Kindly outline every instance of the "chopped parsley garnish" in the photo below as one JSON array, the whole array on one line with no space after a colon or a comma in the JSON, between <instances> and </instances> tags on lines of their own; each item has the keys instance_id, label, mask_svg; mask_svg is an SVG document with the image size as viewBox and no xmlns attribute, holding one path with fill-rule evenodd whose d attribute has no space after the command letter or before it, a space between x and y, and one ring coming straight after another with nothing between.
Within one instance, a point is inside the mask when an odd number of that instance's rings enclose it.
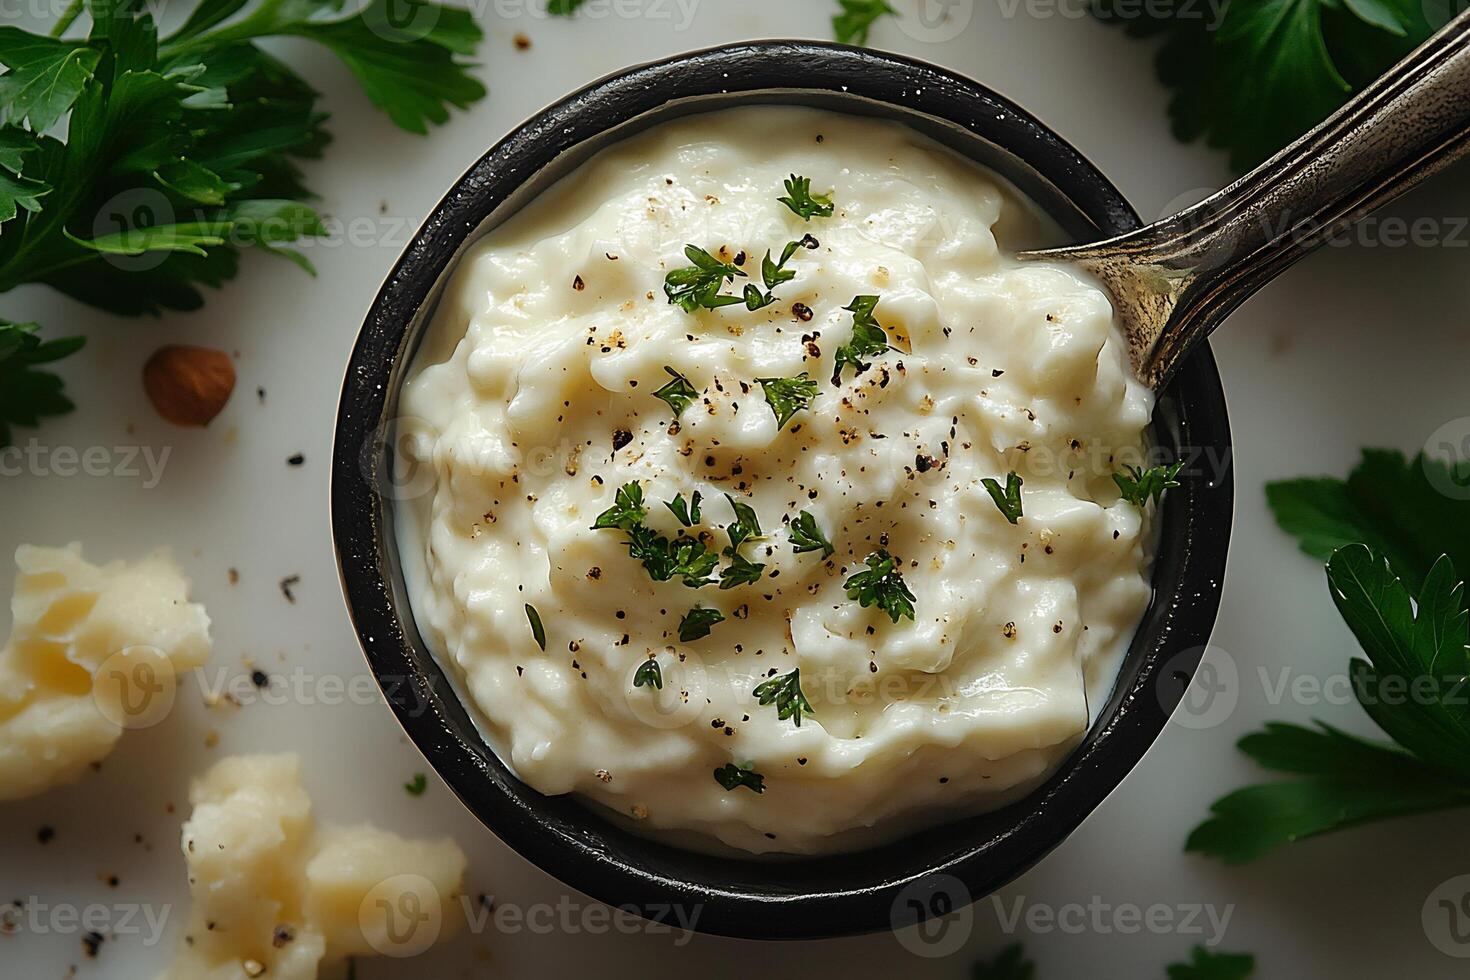
<instances>
[{"instance_id":1,"label":"chopped parsley garnish","mask_svg":"<svg viewBox=\"0 0 1470 980\"><path fill-rule=\"evenodd\" d=\"M746 278L746 273L733 264L720 261L703 249L693 245L686 245L685 254L693 264L689 267L673 270L666 275L664 289L669 303L691 313L700 308L712 310L742 302L742 297L721 294L720 290L726 282L732 282L737 278Z\"/></svg>"},{"instance_id":2,"label":"chopped parsley garnish","mask_svg":"<svg viewBox=\"0 0 1470 980\"><path fill-rule=\"evenodd\" d=\"M816 381L812 380L805 371L793 378L759 378L755 379L762 387L766 400L776 418L779 432L797 412L806 409L818 393L819 387Z\"/></svg>"},{"instance_id":3,"label":"chopped parsley garnish","mask_svg":"<svg viewBox=\"0 0 1470 980\"><path fill-rule=\"evenodd\" d=\"M889 615L893 623L897 623L901 617L915 618L913 602L916 598L904 581L899 570L900 560L881 549L870 554L865 560L867 570L853 575L843 584L848 598L857 600L862 607L877 606Z\"/></svg>"},{"instance_id":4,"label":"chopped parsley garnish","mask_svg":"<svg viewBox=\"0 0 1470 980\"><path fill-rule=\"evenodd\" d=\"M1019 943L1015 943L1002 950L993 960L975 962L971 967L971 980L1035 980L1035 963L1025 958L1023 946Z\"/></svg>"},{"instance_id":5,"label":"chopped parsley garnish","mask_svg":"<svg viewBox=\"0 0 1470 980\"><path fill-rule=\"evenodd\" d=\"M663 687L661 668L657 659L649 659L639 666L635 672L633 682L635 688L650 686L661 691Z\"/></svg>"},{"instance_id":6,"label":"chopped parsley garnish","mask_svg":"<svg viewBox=\"0 0 1470 980\"><path fill-rule=\"evenodd\" d=\"M788 532L794 551L798 554L821 550L824 558L831 556L835 549L825 535L810 511L802 511L789 525Z\"/></svg>"},{"instance_id":7,"label":"chopped parsley garnish","mask_svg":"<svg viewBox=\"0 0 1470 980\"><path fill-rule=\"evenodd\" d=\"M641 487L637 482L629 482L615 491L615 505L600 514L591 529L595 530L615 528L629 530L642 523L646 516L646 510L643 505L643 495Z\"/></svg>"},{"instance_id":8,"label":"chopped parsley garnish","mask_svg":"<svg viewBox=\"0 0 1470 980\"><path fill-rule=\"evenodd\" d=\"M819 241L809 234L798 240L789 242L784 248L779 262L773 260L768 249L762 261L762 280L768 290L764 293L753 284L746 284L744 291L744 298L747 308L753 312L769 305L775 301L774 288L795 278L795 271L784 268L799 247L814 250L819 247Z\"/></svg>"},{"instance_id":9,"label":"chopped parsley garnish","mask_svg":"<svg viewBox=\"0 0 1470 980\"><path fill-rule=\"evenodd\" d=\"M764 790L764 776L752 769L753 763L748 763L743 766L738 766L733 763L728 763L713 771L714 778L727 792L743 786L760 795Z\"/></svg>"},{"instance_id":10,"label":"chopped parsley garnish","mask_svg":"<svg viewBox=\"0 0 1470 980\"><path fill-rule=\"evenodd\" d=\"M738 549L745 541L761 537L762 533L756 513L750 505L733 497L727 493L726 497L737 519L726 528L730 541L730 550Z\"/></svg>"},{"instance_id":11,"label":"chopped parsley garnish","mask_svg":"<svg viewBox=\"0 0 1470 980\"><path fill-rule=\"evenodd\" d=\"M777 708L779 720L792 719L796 727L800 727L803 713L810 715L815 713L801 689L799 668L795 668L787 674L775 677L760 684L751 692L763 707L774 703Z\"/></svg>"},{"instance_id":12,"label":"chopped parsley garnish","mask_svg":"<svg viewBox=\"0 0 1470 980\"><path fill-rule=\"evenodd\" d=\"M1125 466L1126 473L1113 473L1113 479L1119 488L1123 499L1141 509L1145 508L1151 498L1156 504L1167 489L1181 486L1175 478L1185 464L1182 460L1171 465L1152 467L1146 470L1131 466Z\"/></svg>"},{"instance_id":13,"label":"chopped parsley garnish","mask_svg":"<svg viewBox=\"0 0 1470 980\"><path fill-rule=\"evenodd\" d=\"M984 478L981 482L1001 512L1011 524L1015 525L1023 514L1021 491L1024 481L1015 471L1009 471L1004 488L993 478Z\"/></svg>"},{"instance_id":14,"label":"chopped parsley garnish","mask_svg":"<svg viewBox=\"0 0 1470 980\"><path fill-rule=\"evenodd\" d=\"M685 377L673 368L665 365L664 371L671 376L671 380L653 392L653 396L666 402L673 411L676 419L683 413L684 409L699 398L700 394Z\"/></svg>"},{"instance_id":15,"label":"chopped parsley garnish","mask_svg":"<svg viewBox=\"0 0 1470 980\"><path fill-rule=\"evenodd\" d=\"M691 501L686 502L681 492L677 494L672 502L665 502L665 505L685 528L690 528L701 522L701 513L700 509L701 493L697 490L692 493Z\"/></svg>"},{"instance_id":16,"label":"chopped parsley garnish","mask_svg":"<svg viewBox=\"0 0 1470 980\"><path fill-rule=\"evenodd\" d=\"M691 642L709 635L714 625L725 620L725 616L718 609L696 606L689 611L681 620L679 626L679 637L682 642Z\"/></svg>"},{"instance_id":17,"label":"chopped parsley garnish","mask_svg":"<svg viewBox=\"0 0 1470 980\"><path fill-rule=\"evenodd\" d=\"M858 295L843 309L853 313L853 330L849 343L838 347L835 356L834 369L831 381L834 386L840 385L843 366L851 365L857 375L871 368L871 364L862 359L879 355L890 349L887 332L877 321L874 312L880 300L876 295Z\"/></svg>"},{"instance_id":18,"label":"chopped parsley garnish","mask_svg":"<svg viewBox=\"0 0 1470 980\"><path fill-rule=\"evenodd\" d=\"M812 217L831 217L834 212L834 203L831 195L815 194L811 192L811 181L807 177L793 174L783 182L788 195L777 200L805 221L810 221Z\"/></svg>"},{"instance_id":19,"label":"chopped parsley garnish","mask_svg":"<svg viewBox=\"0 0 1470 980\"><path fill-rule=\"evenodd\" d=\"M732 562L721 571L719 589L725 590L746 584L754 583L760 579L766 566L762 563L752 562L731 549L726 552Z\"/></svg>"},{"instance_id":20,"label":"chopped parsley garnish","mask_svg":"<svg viewBox=\"0 0 1470 980\"><path fill-rule=\"evenodd\" d=\"M404 784L404 790L408 795L416 797L422 796L426 790L427 786L427 780L425 774L420 772L415 774L409 782Z\"/></svg>"},{"instance_id":21,"label":"chopped parsley garnish","mask_svg":"<svg viewBox=\"0 0 1470 980\"><path fill-rule=\"evenodd\" d=\"M707 549L699 539L682 535L672 540L642 525L627 530L629 555L640 561L654 581L666 581L679 577L687 587L698 588L714 581L712 575L719 562L719 554Z\"/></svg>"},{"instance_id":22,"label":"chopped parsley garnish","mask_svg":"<svg viewBox=\"0 0 1470 980\"><path fill-rule=\"evenodd\" d=\"M1255 971L1255 957L1250 954L1240 954L1209 950L1201 946L1196 946L1192 949L1190 962L1169 964L1166 969L1168 980L1247 980Z\"/></svg>"},{"instance_id":23,"label":"chopped parsley garnish","mask_svg":"<svg viewBox=\"0 0 1470 980\"><path fill-rule=\"evenodd\" d=\"M835 40L844 43L858 45L867 45L869 31L874 22L885 16L896 16L896 11L884 0L838 0L842 11L832 17L832 24Z\"/></svg>"},{"instance_id":24,"label":"chopped parsley garnish","mask_svg":"<svg viewBox=\"0 0 1470 980\"><path fill-rule=\"evenodd\" d=\"M545 630L539 612L528 602L525 606L525 611L530 624L533 636L540 648L544 653L547 644Z\"/></svg>"}]
</instances>

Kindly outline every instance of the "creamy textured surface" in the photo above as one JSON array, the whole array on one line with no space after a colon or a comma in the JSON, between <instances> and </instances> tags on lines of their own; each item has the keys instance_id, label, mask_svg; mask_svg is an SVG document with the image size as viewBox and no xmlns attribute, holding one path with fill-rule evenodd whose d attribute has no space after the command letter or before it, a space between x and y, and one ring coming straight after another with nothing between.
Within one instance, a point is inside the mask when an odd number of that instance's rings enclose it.
<instances>
[{"instance_id":1,"label":"creamy textured surface","mask_svg":"<svg viewBox=\"0 0 1470 980\"><path fill-rule=\"evenodd\" d=\"M763 107L697 116L658 127L601 153L469 251L445 293L401 404L409 457L400 472L414 609L424 633L457 668L497 751L529 784L546 793L578 792L633 820L641 831L688 843L712 838L749 851L821 852L856 847L955 813L998 806L1035 786L1083 735L1149 599L1147 519L1119 497L1110 473L1142 456L1153 396L1130 376L1105 293L1068 269L1007 260L1010 238L1035 225L1029 211L987 173L899 125L802 109ZM672 538L680 527L662 502L700 490L706 542L723 549L732 496L753 506L767 536L741 551L767 567L760 582L727 590L653 581L616 531L589 529L625 482L640 482L652 527ZM820 245L797 250L773 306L687 313L664 299L665 272L687 265L686 242L735 260L758 282L761 256L810 232ZM917 616L897 622L846 597L843 584L879 546L900 557ZM896 348L832 386L833 357L854 329L847 304L860 293L880 296L876 314ZM781 432L754 379L803 373L821 382L818 397ZM756 684L797 667L814 712L799 727L751 695ZM836 199L836 214L804 222L777 201L787 173L803 174ZM1014 469L1024 475L1024 516L1012 526L980 484ZM793 554L785 523L809 509L837 551ZM702 393L679 417L654 395L670 366ZM679 620L696 603L726 614L706 638L680 643ZM762 773L766 791L725 790L711 774L730 761ZM633 686L634 671L651 655L662 665L664 690ZM539 610L548 643L539 650L523 604Z\"/></svg>"},{"instance_id":2,"label":"creamy textured surface","mask_svg":"<svg viewBox=\"0 0 1470 980\"><path fill-rule=\"evenodd\" d=\"M300 784L300 762L294 754L227 757L191 786L192 813L181 832L193 903L177 957L159 980L315 980L323 968L340 965L347 957L372 955L411 956L451 933L463 916L459 899L467 860L452 840L410 841L370 826L314 828L309 797Z\"/></svg>"},{"instance_id":3,"label":"creamy textured surface","mask_svg":"<svg viewBox=\"0 0 1470 980\"><path fill-rule=\"evenodd\" d=\"M91 564L82 557L80 544L64 548L20 547L16 553L17 576L12 603L13 620L10 640L0 652L0 800L26 797L79 778L90 765L108 756L126 727L144 727L161 720L172 704L176 676L203 664L210 656L209 618L202 606L187 601L188 584L175 564L161 552L132 563Z\"/></svg>"}]
</instances>

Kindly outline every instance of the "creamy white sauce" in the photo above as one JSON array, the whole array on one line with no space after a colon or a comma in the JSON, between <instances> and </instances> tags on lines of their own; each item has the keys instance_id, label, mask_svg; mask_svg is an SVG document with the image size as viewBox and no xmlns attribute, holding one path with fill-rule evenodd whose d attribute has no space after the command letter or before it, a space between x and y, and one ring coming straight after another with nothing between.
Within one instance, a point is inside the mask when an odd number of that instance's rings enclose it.
<instances>
[{"instance_id":1,"label":"creamy white sauce","mask_svg":"<svg viewBox=\"0 0 1470 980\"><path fill-rule=\"evenodd\" d=\"M546 794L578 793L630 819L639 831L698 846L714 841L752 852L830 853L897 836L945 816L996 807L1033 789L1075 746L1104 699L1149 598L1149 520L1119 496L1111 473L1143 457L1153 395L1130 375L1107 295L1071 269L1008 260L1005 250L1036 227L1029 209L987 172L901 125L806 109L761 107L695 116L660 126L603 151L471 249L448 285L401 401L412 465L433 477L401 510L414 613L428 640L456 670L496 751L527 783ZM754 507L766 536L741 552L766 566L760 582L727 590L653 581L617 531L590 528L628 481L641 484L650 526L672 539L680 526L662 502L700 490L705 541L722 550L733 515L725 493ZM797 250L773 306L687 313L666 301L662 283L690 243L742 265L758 283L761 256L809 233L820 246ZM916 617L897 622L846 597L843 585L880 546L901 558ZM833 358L854 328L847 306L860 293L880 296L876 314L896 348L832 386ZM820 393L782 432L754 379L808 372ZM798 726L752 696L760 682L797 668L813 710ZM793 172L835 196L835 215L804 222L776 200ZM794 554L785 523L810 510L837 550ZM980 483L1018 470L1025 516L1011 525ZM702 393L679 417L654 395L669 366ZM697 603L726 615L706 638L680 643L679 620ZM763 774L764 793L721 787L712 773L731 761ZM664 690L633 686L635 670L652 655L661 664ZM523 607L532 603L546 626L546 652L537 647Z\"/></svg>"}]
</instances>

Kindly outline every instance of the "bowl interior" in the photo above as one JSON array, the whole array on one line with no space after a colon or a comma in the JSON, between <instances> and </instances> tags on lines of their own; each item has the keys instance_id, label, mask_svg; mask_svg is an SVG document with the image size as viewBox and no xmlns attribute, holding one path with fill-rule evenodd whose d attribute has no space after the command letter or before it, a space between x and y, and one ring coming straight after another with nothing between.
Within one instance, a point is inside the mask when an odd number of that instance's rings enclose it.
<instances>
[{"instance_id":1,"label":"bowl interior","mask_svg":"<svg viewBox=\"0 0 1470 980\"><path fill-rule=\"evenodd\" d=\"M770 862L708 856L636 837L572 798L542 796L519 782L493 754L415 627L396 545L393 502L410 490L394 482L393 430L398 390L457 256L496 224L606 145L677 116L748 104L797 104L901 121L1007 178L1076 241L1105 237L1137 226L1138 219L1115 188L1072 148L1022 110L970 80L899 57L822 44L771 42L717 49L638 69L595 84L534 118L486 154L444 198L401 258L373 305L352 356L339 410L332 493L334 533L347 600L368 661L406 731L469 808L494 832L528 859L583 893L652 918L674 917L676 908L702 932L768 938L831 936L900 926L967 903L1013 879L1057 844L1116 786L1156 737L1196 667L1214 619L1231 518L1230 436L1218 375L1207 347L1195 354L1160 398L1154 424L1156 445L1191 461L1163 508L1152 600L1108 703L1074 755L1031 796L1005 809L948 823L885 846L851 854Z\"/></svg>"}]
</instances>

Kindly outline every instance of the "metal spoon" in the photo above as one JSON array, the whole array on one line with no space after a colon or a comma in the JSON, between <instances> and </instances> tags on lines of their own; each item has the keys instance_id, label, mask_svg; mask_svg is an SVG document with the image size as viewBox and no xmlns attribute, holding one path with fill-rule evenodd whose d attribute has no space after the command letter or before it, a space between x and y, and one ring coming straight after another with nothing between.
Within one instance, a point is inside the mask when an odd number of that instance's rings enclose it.
<instances>
[{"instance_id":1,"label":"metal spoon","mask_svg":"<svg viewBox=\"0 0 1470 980\"><path fill-rule=\"evenodd\" d=\"M1137 377L1156 390L1165 386L1182 359L1244 300L1301 257L1470 150L1470 11L1464 12L1317 127L1226 188L1188 209L1127 234L1095 243L1023 253L1022 258L1070 262L1096 276L1112 294Z\"/></svg>"}]
</instances>

